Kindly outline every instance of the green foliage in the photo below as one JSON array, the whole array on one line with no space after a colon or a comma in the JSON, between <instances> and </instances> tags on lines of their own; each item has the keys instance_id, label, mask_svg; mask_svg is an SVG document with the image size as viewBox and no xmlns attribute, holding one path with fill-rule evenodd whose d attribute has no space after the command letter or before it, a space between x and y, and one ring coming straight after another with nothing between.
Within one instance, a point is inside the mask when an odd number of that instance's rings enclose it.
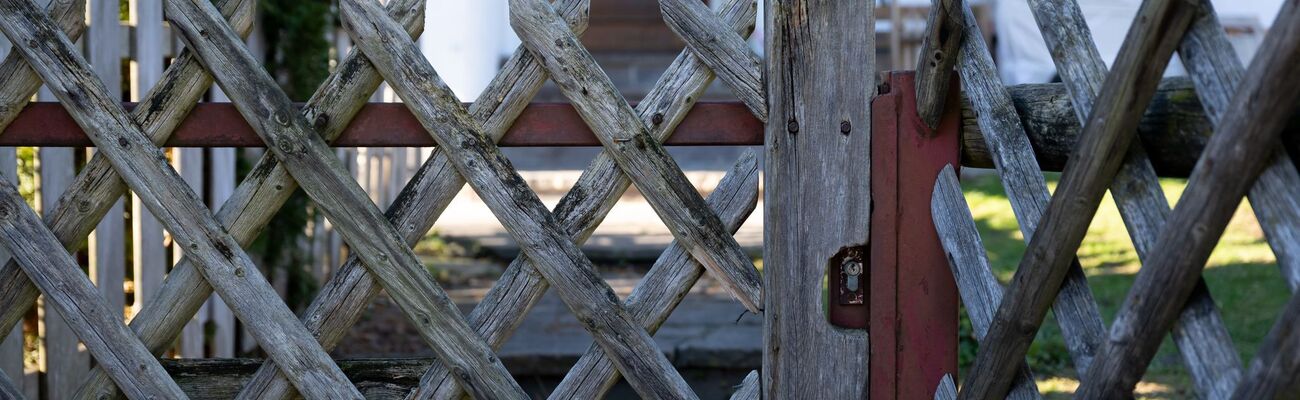
<instances>
[{"instance_id":1,"label":"green foliage","mask_svg":"<svg viewBox=\"0 0 1300 400\"><path fill-rule=\"evenodd\" d=\"M19 184L19 191L30 207L36 208L36 193L37 189L36 182L37 171L36 164L36 154L37 152L35 147L17 147L17 173Z\"/></svg>"}]
</instances>

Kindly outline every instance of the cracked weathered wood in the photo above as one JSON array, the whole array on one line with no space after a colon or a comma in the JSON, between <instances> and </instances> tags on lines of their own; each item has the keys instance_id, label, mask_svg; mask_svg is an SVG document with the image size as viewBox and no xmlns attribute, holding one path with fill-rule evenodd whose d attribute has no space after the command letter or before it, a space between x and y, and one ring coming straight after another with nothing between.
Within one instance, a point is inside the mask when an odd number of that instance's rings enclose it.
<instances>
[{"instance_id":1,"label":"cracked weathered wood","mask_svg":"<svg viewBox=\"0 0 1300 400\"><path fill-rule=\"evenodd\" d=\"M1300 80L1292 79L1293 68L1300 60L1300 4L1285 3L1273 28L1266 36L1246 75L1252 78L1241 83L1225 110L1223 120L1189 180L1188 185L1137 278L1117 316L1109 338L1097 354L1096 361L1085 376L1080 393L1081 398L1115 397L1131 393L1165 334L1172 325L1184 303L1197 287L1202 269L1236 208L1280 144L1279 136L1300 96ZM1257 369L1252 368L1250 376L1244 379L1238 390L1253 384L1264 386L1271 382L1255 381ZM1265 342L1261 348L1266 350L1277 342ZM1280 372L1293 377L1296 370ZM1285 358L1295 354L1278 354Z\"/></svg>"},{"instance_id":2,"label":"cracked weathered wood","mask_svg":"<svg viewBox=\"0 0 1300 400\"><path fill-rule=\"evenodd\" d=\"M719 219L709 211L703 199L687 180L676 163L650 134L635 112L585 49L557 15L549 3L543 0L510 0L511 24L525 46L541 59L554 81L600 140L607 152L630 178L678 241L718 279L722 287L751 311L757 313L761 309L762 295L760 278L751 261L724 227Z\"/></svg>"},{"instance_id":3,"label":"cracked weathered wood","mask_svg":"<svg viewBox=\"0 0 1300 400\"><path fill-rule=\"evenodd\" d=\"M937 176L931 202L932 218L958 288L961 298L971 322L976 340L982 342L993 317L996 307L1001 301L1003 288L992 273L985 249L954 170L949 165ZM1006 399L1029 400L1041 398L1028 365L1022 361ZM957 388L953 387L951 397L955 400Z\"/></svg>"},{"instance_id":4,"label":"cracked weathered wood","mask_svg":"<svg viewBox=\"0 0 1300 400\"><path fill-rule=\"evenodd\" d=\"M990 133L984 138L994 157L994 161L1023 236L1028 240L1034 238L1042 216L1048 205L1050 197L1043 175L1038 170L1029 141L1012 105L1007 91L1001 84L987 46L969 7L963 4L964 19L967 39L963 42L959 68L962 84L972 101L978 124ZM1052 305L1070 355L1076 364L1085 366L1104 335L1104 326L1082 268L1075 257L1071 257L1064 280Z\"/></svg>"},{"instance_id":5,"label":"cracked weathered wood","mask_svg":"<svg viewBox=\"0 0 1300 400\"><path fill-rule=\"evenodd\" d=\"M124 392L135 398L184 398L184 394L144 345L132 333L119 318L120 312L114 311L87 277L75 259L41 221L39 216L28 206L14 185L6 180L0 180L0 240L22 267L25 273L44 293L46 307L53 307L73 330L100 367L106 371ZM0 19L13 24L12 10L0 10ZM27 4L27 9L36 10L31 5Z\"/></svg>"},{"instance_id":6,"label":"cracked weathered wood","mask_svg":"<svg viewBox=\"0 0 1300 400\"><path fill-rule=\"evenodd\" d=\"M455 151L448 152L453 165L490 208L520 246L521 250L538 268L578 319L627 376L630 384L645 398L693 398L694 394L656 346L652 338L636 324L609 287L595 272L590 262L567 236L562 234L558 223L518 174L442 81L411 40L396 35L401 29L374 4L364 0L349 0L341 4L343 19L353 39L439 144ZM570 28L550 9L561 29L571 35Z\"/></svg>"},{"instance_id":7,"label":"cracked weathered wood","mask_svg":"<svg viewBox=\"0 0 1300 400\"><path fill-rule=\"evenodd\" d=\"M1300 287L1300 198L1295 190L1300 186L1300 176L1291 158L1284 149L1278 148L1272 153L1270 162L1256 181L1247 196L1268 242L1276 257L1278 265L1293 293ZM1198 1L1198 15L1179 48L1179 55L1196 85L1196 92L1205 106L1206 115L1216 124L1223 119L1234 91L1245 71L1208 0ZM1225 391L1213 393L1215 398L1226 397L1229 393Z\"/></svg>"},{"instance_id":8,"label":"cracked weathered wood","mask_svg":"<svg viewBox=\"0 0 1300 400\"><path fill-rule=\"evenodd\" d=\"M471 322L494 348L503 345L548 288L548 284L526 258L520 257L513 261L502 276L470 315ZM571 189L557 204L553 213L577 244L584 242L632 183L607 153L603 150L593 160ZM661 78L637 107L638 117L651 128L651 133L659 142L667 139L712 80L713 72L690 51L683 51L666 70ZM457 390L447 376L446 370L435 367L425 374L420 386L410 397L448 399L457 397ZM745 35L750 34L756 11L748 0L730 0L719 11L732 30Z\"/></svg>"},{"instance_id":9,"label":"cracked weathered wood","mask_svg":"<svg viewBox=\"0 0 1300 400\"><path fill-rule=\"evenodd\" d=\"M742 382L737 388L730 398L732 400L757 400L761 399L761 382L758 371L755 370L746 375Z\"/></svg>"},{"instance_id":10,"label":"cracked weathered wood","mask_svg":"<svg viewBox=\"0 0 1300 400\"><path fill-rule=\"evenodd\" d=\"M953 68L956 64L966 28L963 11L965 0L937 0L929 11L925 36L923 37L915 71L916 109L922 121L931 129L936 128L942 115L948 91Z\"/></svg>"},{"instance_id":11,"label":"cracked weathered wood","mask_svg":"<svg viewBox=\"0 0 1300 400\"><path fill-rule=\"evenodd\" d=\"M191 256L201 261L204 276L237 311L264 349L275 358L296 367L291 376L299 388L315 396L328 397L360 397L357 392L281 300L234 239L221 228L203 204L167 163L165 156L106 92L70 42L46 16L26 1L10 0L0 3L0 27L12 42L28 44L17 47L50 89L96 144L98 152L107 156L115 169L155 215L167 226L175 241L186 247Z\"/></svg>"},{"instance_id":12,"label":"cracked weathered wood","mask_svg":"<svg viewBox=\"0 0 1300 400\"><path fill-rule=\"evenodd\" d=\"M764 207L764 278L765 288L763 397L770 399L797 398L864 398L868 395L869 345L867 331L831 327L824 314L822 287L829 260L844 248L869 244L871 201L871 100L876 92L874 10L871 2L784 0L766 1L766 78L770 121L765 130Z\"/></svg>"},{"instance_id":13,"label":"cracked weathered wood","mask_svg":"<svg viewBox=\"0 0 1300 400\"><path fill-rule=\"evenodd\" d=\"M1199 392L1213 399L1226 396L1226 388L1232 387L1239 373L1241 363L1222 320L1204 283L1198 283L1174 331L1174 340ZM1035 18L1050 46L1057 49L1053 54L1059 70L1070 72L1062 75L1073 101L1077 116L1089 114L1106 67L1090 41L1076 39L1090 36L1077 3L1073 0L1048 0L1034 8ZM1134 144L1111 184L1111 191L1140 259L1145 261L1169 214L1169 204L1141 145ZM1187 44L1191 39L1184 37L1179 44ZM1076 365L1081 370L1088 370L1086 365ZM1194 4L1184 4L1185 8L1196 8Z\"/></svg>"},{"instance_id":14,"label":"cracked weathered wood","mask_svg":"<svg viewBox=\"0 0 1300 400\"><path fill-rule=\"evenodd\" d=\"M653 335L706 271L675 242L670 244L637 284L625 302L626 308L641 325ZM720 182L708 200L710 206L724 221L729 232L734 233L745 221L756 205L758 193L758 167L755 154L748 150ZM593 345L588 348L548 397L552 399L587 399L602 398L618 381L619 375L613 365L599 348Z\"/></svg>"},{"instance_id":15,"label":"cracked weathered wood","mask_svg":"<svg viewBox=\"0 0 1300 400\"><path fill-rule=\"evenodd\" d=\"M1004 397L1010 387L1019 365L1070 269L1071 261L1102 198L1129 150L1138 120L1153 94L1161 73L1190 22L1195 11L1184 6L1180 0L1145 0L1122 46L1113 71L1109 74L1085 126L1083 141L1073 153L1037 230L998 309L985 342L990 345L981 347L961 394L962 399L978 399Z\"/></svg>"},{"instance_id":16,"label":"cracked weathered wood","mask_svg":"<svg viewBox=\"0 0 1300 400\"><path fill-rule=\"evenodd\" d=\"M323 287L304 314L304 322L326 349L333 349L346 335L382 288L352 254ZM425 235L465 183L441 148L435 148L433 154L407 184L387 211L387 216L403 236L407 244L413 245ZM545 82L545 72L530 53L520 46L469 110L493 140L498 140ZM266 363L254 376L241 393L241 397L285 398L292 394L292 389L273 363ZM586 29L588 0L560 0L557 4L576 32ZM504 339L497 340L484 325L471 313L469 321L493 348L499 347ZM393 16L410 30L422 27L423 19L419 13L399 13ZM530 272L517 276L510 274L520 272L519 268L509 269L498 281L507 282L534 279L543 281L530 265ZM440 371L449 389L459 393L459 387L441 364L436 364L425 375ZM387 3L390 13L415 7L418 2L407 1ZM362 55L365 74L372 77L377 86L380 76ZM360 49L354 49L353 54L360 55ZM489 294L484 303L493 297Z\"/></svg>"},{"instance_id":17,"label":"cracked weathered wood","mask_svg":"<svg viewBox=\"0 0 1300 400\"><path fill-rule=\"evenodd\" d=\"M735 33L722 18L708 8L705 3L693 0L658 0L662 16L669 27L701 61L710 67L718 78L730 87L733 94L761 121L767 122L767 111L761 72L762 65L758 57L752 52L742 36ZM751 2L750 7L757 7L756 3Z\"/></svg>"},{"instance_id":18,"label":"cracked weathered wood","mask_svg":"<svg viewBox=\"0 0 1300 400\"><path fill-rule=\"evenodd\" d=\"M472 394L481 398L502 398L524 396L523 391L485 343L470 328L449 298L433 280L412 250L347 172L323 139L313 134L307 120L297 113L289 99L223 20L216 9L205 2L184 0L166 2L167 17L220 83L223 90L303 188L344 236L350 246L394 300L444 363L459 373L455 375ZM277 365L290 376L294 366L277 360ZM405 31L393 23L395 34L405 36Z\"/></svg>"}]
</instances>

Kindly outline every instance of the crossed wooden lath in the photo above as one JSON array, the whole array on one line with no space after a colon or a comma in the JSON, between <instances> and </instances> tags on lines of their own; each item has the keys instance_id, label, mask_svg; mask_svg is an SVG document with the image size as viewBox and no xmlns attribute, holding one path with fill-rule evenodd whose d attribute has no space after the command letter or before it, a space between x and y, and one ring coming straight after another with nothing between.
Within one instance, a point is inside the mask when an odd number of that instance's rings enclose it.
<instances>
[{"instance_id":1,"label":"crossed wooden lath","mask_svg":"<svg viewBox=\"0 0 1300 400\"><path fill-rule=\"evenodd\" d=\"M526 48L518 49L477 101L465 109L414 46L424 15L422 0L390 0L385 9L373 0L342 0L343 21L357 46L301 109L294 107L239 39L249 31L256 0L168 0L165 15L188 45L138 107L128 114L106 91L68 39L84 6L80 0L59 1L43 11L27 0L0 0L0 28L18 49L0 64L0 92L6 125L43 81L99 149L44 221L26 205L11 183L0 184L0 240L14 255L0 270L0 331L8 332L41 293L69 321L98 364L79 392L80 398L110 396L118 389L131 398L184 398L184 394L156 360L214 290L229 304L269 357L239 396L287 398L296 391L309 398L356 398L361 396L328 355L381 289L388 292L438 357L410 398L456 398L464 391L478 398L521 398L527 396L494 355L550 285L596 341L551 396L558 398L598 398L622 376L646 398L692 398L696 397L650 337L705 270L752 312L761 312L762 294L758 272L731 236L756 205L758 165L752 153L743 157L707 201L696 193L661 145L717 74L761 121L767 117L758 60L742 41L753 28L756 6L748 0L729 0L717 14L695 0L661 0L665 20L688 45L637 109L631 108L576 39L587 25L588 0L511 0L511 20ZM157 295L127 326L104 303L70 255L105 212L129 187L169 231L187 256L171 272ZM519 245L522 253L468 318L464 318L410 250L466 182L483 198ZM549 76L561 89L606 147L552 213L545 208L494 144ZM167 163L159 147L215 79L270 150L214 216ZM350 179L328 146L383 80L393 87L439 146L385 214ZM279 298L243 250L299 184L350 243L352 256L324 286L300 321ZM635 184L677 238L624 303L616 296L578 248L629 186ZM0 374L0 392L17 397L12 385Z\"/></svg>"},{"instance_id":2,"label":"crossed wooden lath","mask_svg":"<svg viewBox=\"0 0 1300 400\"><path fill-rule=\"evenodd\" d=\"M994 277L955 174L949 169L937 179L932 205L935 223L981 347L960 394L964 398L1038 399L1040 395L1023 357L1049 307L1053 310L1080 378L1079 398L1116 398L1130 395L1165 335L1170 331L1199 395L1204 398L1255 398L1279 394L1300 368L1295 325L1300 315L1300 296L1293 296L1249 368L1245 370L1199 272L1241 196L1247 195L1293 292L1300 284L1300 175L1286 152L1278 146L1278 134L1294 108L1299 83L1292 74L1300 55L1300 7L1293 1L1284 5L1248 71L1237 58L1208 0L1145 0L1109 75L1075 0L1029 0L1030 6L1085 131L1078 147L1073 151L1056 192L1049 194L1025 131L968 6L959 1L944 0L942 8L961 10L953 16L932 12L931 29L941 26L934 17L963 19L964 36L956 62L964 90L969 97L1024 236L1030 245L1006 293ZM1175 50L1192 76L1199 97L1216 129L1176 208L1172 212L1142 145L1130 140L1164 68ZM1074 253L1103 194L1109 188L1144 266L1108 333ZM943 380L935 398L957 398L953 379Z\"/></svg>"}]
</instances>

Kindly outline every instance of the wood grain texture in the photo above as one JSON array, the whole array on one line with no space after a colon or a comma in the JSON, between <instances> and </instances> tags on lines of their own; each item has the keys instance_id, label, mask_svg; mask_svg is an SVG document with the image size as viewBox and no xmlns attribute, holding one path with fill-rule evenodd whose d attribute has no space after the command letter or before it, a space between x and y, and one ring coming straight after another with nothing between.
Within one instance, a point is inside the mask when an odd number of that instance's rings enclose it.
<instances>
[{"instance_id":1,"label":"wood grain texture","mask_svg":"<svg viewBox=\"0 0 1300 400\"><path fill-rule=\"evenodd\" d=\"M1268 33L1245 76L1253 77L1241 83L1224 114L1224 118L1189 180L1188 186L1168 221L1117 316L1108 341L1098 352L1097 361L1087 373L1079 394L1085 399L1129 394L1186 300L1196 288L1201 269L1240 201L1270 159L1268 155L1279 147L1279 135L1300 96L1300 82L1288 77L1300 57L1300 4L1286 3L1278 14L1277 27ZM1239 387L1268 384L1254 380L1257 370L1252 366L1250 374ZM1276 342L1266 342L1260 348L1267 349ZM1292 377L1296 371L1285 371L1281 373ZM1159 291L1160 296L1147 295Z\"/></svg>"},{"instance_id":2,"label":"wood grain texture","mask_svg":"<svg viewBox=\"0 0 1300 400\"><path fill-rule=\"evenodd\" d=\"M166 3L168 18L209 68L226 93L303 188L344 236L346 240L443 361L453 369L471 393L479 397L498 398L521 396L523 392L491 351L468 326L448 297L437 285L411 249L362 190L350 177L323 139L313 133L306 119L297 114L289 99L223 20L216 9L205 2L177 0ZM291 380L294 366L276 362ZM398 35L406 34L402 28L396 28Z\"/></svg>"},{"instance_id":3,"label":"wood grain texture","mask_svg":"<svg viewBox=\"0 0 1300 400\"><path fill-rule=\"evenodd\" d=\"M499 280L470 315L470 320L492 346L502 346L522 322L527 310L531 310L548 288L548 284L525 258L521 257L513 261ZM621 172L617 163L603 150L593 160L571 189L557 204L553 213L577 244L585 241L631 184L631 180ZM638 117L651 128L651 134L660 142L668 138L712 80L712 71L691 51L682 51L637 107ZM420 386L410 398L454 398L457 392L447 376L447 371L435 367L425 375ZM756 10L748 0L732 0L722 5L720 13L734 31L744 34L750 33L750 23L755 17ZM568 14L562 7L562 15Z\"/></svg>"},{"instance_id":4,"label":"wood grain texture","mask_svg":"<svg viewBox=\"0 0 1300 400\"><path fill-rule=\"evenodd\" d=\"M751 261L706 205L703 199L688 182L676 163L653 137L618 90L545 0L511 0L510 5L511 24L525 46L541 60L557 85L601 141L607 152L630 178L678 241L718 279L722 287L751 311L757 313L761 310L762 294L760 278Z\"/></svg>"},{"instance_id":5,"label":"wood grain texture","mask_svg":"<svg viewBox=\"0 0 1300 400\"><path fill-rule=\"evenodd\" d=\"M654 334L686 295L706 270L674 241L664 251L635 287L624 303L628 310L643 328ZM757 204L758 190L758 164L754 153L746 152L721 181L708 200L710 206L724 221L729 231L733 233L743 224ZM619 375L614 366L597 346L592 345L580 358L550 395L550 399L581 399L602 398L618 381ZM755 386L754 395L758 393Z\"/></svg>"},{"instance_id":6,"label":"wood grain texture","mask_svg":"<svg viewBox=\"0 0 1300 400\"><path fill-rule=\"evenodd\" d=\"M1096 103L1102 106L1092 109L1085 127L1084 140L1071 156L1058 187L1003 299L986 338L990 345L981 347L961 394L962 399L979 399L1005 396L1015 376L1017 368L1045 315L1070 270L1069 266L1101 199L1129 149L1138 120L1153 94L1160 75L1179 40L1191 21L1194 12L1179 0L1145 0L1122 46L1113 71L1109 74Z\"/></svg>"},{"instance_id":7,"label":"wood grain texture","mask_svg":"<svg viewBox=\"0 0 1300 400\"><path fill-rule=\"evenodd\" d=\"M943 113L953 68L957 63L958 54L966 32L965 14L963 10L966 6L964 0L937 0L930 9L927 18L927 23L915 69L916 73L916 108L921 119L931 130L936 129Z\"/></svg>"},{"instance_id":8,"label":"wood grain texture","mask_svg":"<svg viewBox=\"0 0 1300 400\"><path fill-rule=\"evenodd\" d=\"M990 52L968 6L964 6L966 39L963 43L959 67L963 87L970 98L977 118L977 124L990 133L984 140L994 156L993 163L997 168L1023 236L1029 241L1034 237L1048 204L1050 196L1043 175L1038 171L1030 143L1011 103L1010 96L998 77ZM1069 352L1076 365L1087 365L1091 356L1104 337L1104 327L1086 278L1076 258L1071 257L1064 280L1053 304Z\"/></svg>"},{"instance_id":9,"label":"wood grain texture","mask_svg":"<svg viewBox=\"0 0 1300 400\"><path fill-rule=\"evenodd\" d=\"M507 160L441 80L411 40L397 36L401 29L372 2L361 0L352 0L341 3L343 19L352 38L441 146L458 149L448 153L454 166L491 209L519 245L523 253L535 263L569 308L626 375L632 386L645 398L693 398L694 394L656 346L650 336L635 323L609 287L595 272L589 261L569 238L561 233L558 222L528 187ZM559 29L571 35L568 25L560 20L549 4L543 4L556 19Z\"/></svg>"},{"instance_id":10,"label":"wood grain texture","mask_svg":"<svg viewBox=\"0 0 1300 400\"><path fill-rule=\"evenodd\" d=\"M742 36L735 33L722 18L712 11L702 2L690 0L659 0L659 7L666 23L697 57L712 69L717 77L731 88L733 93L760 121L767 122L767 110L761 73L761 63L758 57L752 52ZM757 4L751 1L750 6L756 8Z\"/></svg>"},{"instance_id":11,"label":"wood grain texture","mask_svg":"<svg viewBox=\"0 0 1300 400\"><path fill-rule=\"evenodd\" d=\"M125 393L136 398L184 398L184 394L152 355L121 321L120 310L111 309L75 260L63 247L24 200L15 186L6 180L0 180L0 240L44 294L46 307L52 307L68 323L97 362ZM0 10L0 20L4 20L13 13ZM28 4L27 9L36 10Z\"/></svg>"},{"instance_id":12,"label":"wood grain texture","mask_svg":"<svg viewBox=\"0 0 1300 400\"><path fill-rule=\"evenodd\" d=\"M756 370L748 374L737 388L730 398L732 400L757 400L761 399L761 382L758 371Z\"/></svg>"},{"instance_id":13,"label":"wood grain texture","mask_svg":"<svg viewBox=\"0 0 1300 400\"><path fill-rule=\"evenodd\" d=\"M1199 282L1174 331L1174 340L1199 392L1213 398L1223 398L1234 384L1241 364L1224 324L1204 284ZM1082 72L1071 76L1063 76L1074 99L1076 115L1084 115L1091 111L1096 89L1101 86L1100 76L1105 75L1105 65L1090 42L1057 37L1087 35L1088 29L1077 4L1074 0L1047 1L1035 10L1035 18L1049 44L1060 46L1054 53L1059 69ZM1110 187L1127 228L1140 258L1144 261L1169 215L1169 205L1142 146L1134 144ZM1194 7L1195 1L1183 8ZM1183 39L1179 44L1185 44L1189 40ZM1087 366L1078 367L1086 372Z\"/></svg>"},{"instance_id":14,"label":"wood grain texture","mask_svg":"<svg viewBox=\"0 0 1300 400\"><path fill-rule=\"evenodd\" d=\"M983 243L963 194L958 178L950 165L940 173L936 180L931 206L934 223L967 312L977 341L982 341L994 316L997 305L1001 303L1003 288L992 273ZM1011 399L1028 400L1041 398L1031 371L1023 360L1006 398ZM951 399L956 397L956 388L953 386Z\"/></svg>"},{"instance_id":15,"label":"wood grain texture","mask_svg":"<svg viewBox=\"0 0 1300 400\"><path fill-rule=\"evenodd\" d=\"M1291 158L1284 149L1278 148L1269 156L1271 160L1247 195L1268 243L1273 250L1279 267L1293 292L1300 288L1300 190L1300 176ZM1206 115L1216 124L1222 121L1232 96L1245 71L1225 33L1210 2L1199 0L1197 16L1179 48L1179 55L1196 85L1197 93L1205 107ZM1219 392L1217 397L1227 396L1228 392Z\"/></svg>"},{"instance_id":16,"label":"wood grain texture","mask_svg":"<svg viewBox=\"0 0 1300 400\"><path fill-rule=\"evenodd\" d=\"M934 399L937 400L957 400L957 388L955 383L950 375L945 375L936 389Z\"/></svg>"},{"instance_id":17,"label":"wood grain texture","mask_svg":"<svg viewBox=\"0 0 1300 400\"><path fill-rule=\"evenodd\" d=\"M388 210L387 216L411 246L422 238L465 184L442 149L436 148L433 154L407 184ZM351 255L322 288L305 313L304 320L326 349L331 349L340 342L381 288L355 255ZM529 52L520 46L469 110L494 140L498 140L545 82L545 72ZM292 388L278 372L274 363L268 363L259 370L244 390L242 396L264 398L285 398L292 394ZM390 14L410 30L423 26L422 14L402 11L417 8L418 1L393 1L387 5ZM588 2L584 0L561 0L557 5L576 31L586 28ZM358 49L354 49L353 56L345 66L357 65L348 75L369 76L376 86L381 78ZM459 386L442 365L438 363L424 375L439 375L448 391L459 393ZM470 322L492 347L499 347L504 340L488 333L484 324L471 313ZM508 282L523 280L544 281L534 269L517 279L512 278L511 272L520 273L513 265L499 281ZM513 312L488 307L499 312ZM490 293L483 303L493 298ZM510 291L512 299L518 291Z\"/></svg>"},{"instance_id":18,"label":"wood grain texture","mask_svg":"<svg viewBox=\"0 0 1300 400\"><path fill-rule=\"evenodd\" d=\"M104 154L126 182L169 230L177 242L188 248L191 256L201 259L205 276L241 316L268 352L278 359L302 369L293 374L296 385L315 396L359 397L359 395L325 353L320 348L257 271L256 267L235 241L217 223L208 210L168 164L164 155L98 82L84 59L77 55L73 46L41 12L25 1L12 0L0 3L0 27L11 41L29 44L20 48L23 55L82 127L91 134L99 153Z\"/></svg>"},{"instance_id":19,"label":"wood grain texture","mask_svg":"<svg viewBox=\"0 0 1300 400\"><path fill-rule=\"evenodd\" d=\"M871 105L875 84L874 8L862 2L791 0L772 0L765 3L766 73L770 122L766 130L764 169L764 264L765 302L763 398L863 398L867 397L868 335L865 331L840 329L830 325L823 313L822 284L829 260L843 248L868 245L870 226Z\"/></svg>"}]
</instances>

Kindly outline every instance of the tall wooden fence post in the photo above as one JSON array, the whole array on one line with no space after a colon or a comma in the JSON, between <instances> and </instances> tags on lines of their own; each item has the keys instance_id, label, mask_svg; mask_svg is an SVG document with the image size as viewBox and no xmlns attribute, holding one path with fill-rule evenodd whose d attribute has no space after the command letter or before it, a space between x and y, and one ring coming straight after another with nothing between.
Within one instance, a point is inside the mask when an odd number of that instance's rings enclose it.
<instances>
[{"instance_id":1,"label":"tall wooden fence post","mask_svg":"<svg viewBox=\"0 0 1300 400\"><path fill-rule=\"evenodd\" d=\"M763 384L764 398L863 398L867 397L868 339L866 330L834 327L826 319L823 279L834 259L864 258L869 241L871 140L870 102L875 92L874 12L872 3L819 0L769 0L766 4L766 70L769 116L766 130L764 252L765 305Z\"/></svg>"}]
</instances>

